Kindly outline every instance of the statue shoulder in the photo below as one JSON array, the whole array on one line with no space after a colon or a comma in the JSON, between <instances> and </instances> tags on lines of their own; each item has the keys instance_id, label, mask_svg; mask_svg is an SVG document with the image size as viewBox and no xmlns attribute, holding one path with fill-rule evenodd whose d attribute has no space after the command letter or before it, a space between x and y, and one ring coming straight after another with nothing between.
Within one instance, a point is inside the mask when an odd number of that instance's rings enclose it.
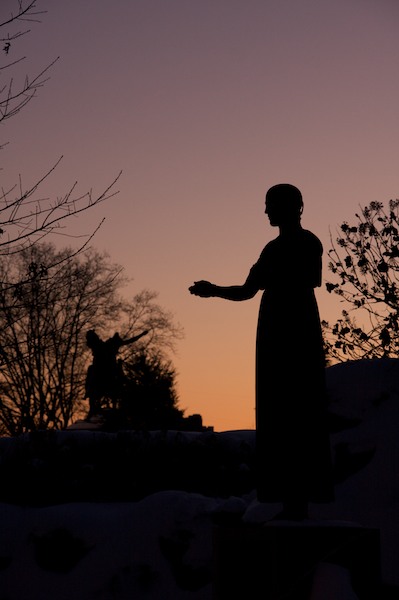
<instances>
[{"instance_id":1,"label":"statue shoulder","mask_svg":"<svg viewBox=\"0 0 399 600\"><path fill-rule=\"evenodd\" d=\"M309 230L303 229L302 231L305 242L310 246L308 247L313 247L315 251L317 250L321 255L323 252L323 246L321 241L314 233Z\"/></svg>"}]
</instances>

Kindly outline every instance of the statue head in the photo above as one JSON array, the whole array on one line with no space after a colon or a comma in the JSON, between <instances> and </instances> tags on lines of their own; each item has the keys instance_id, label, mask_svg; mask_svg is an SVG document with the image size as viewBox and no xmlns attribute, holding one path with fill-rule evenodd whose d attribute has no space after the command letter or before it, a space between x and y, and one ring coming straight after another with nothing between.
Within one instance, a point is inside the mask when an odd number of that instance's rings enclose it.
<instances>
[{"instance_id":1,"label":"statue head","mask_svg":"<svg viewBox=\"0 0 399 600\"><path fill-rule=\"evenodd\" d=\"M272 225L278 225L284 222L299 222L303 211L303 201L301 192L298 188L291 184L286 183L282 183L273 186L266 192L266 206L265 211L268 215Z\"/></svg>"},{"instance_id":2,"label":"statue head","mask_svg":"<svg viewBox=\"0 0 399 600\"><path fill-rule=\"evenodd\" d=\"M89 348L92 348L96 346L100 340L100 338L97 333L93 330L89 330L86 334L86 343Z\"/></svg>"}]
</instances>

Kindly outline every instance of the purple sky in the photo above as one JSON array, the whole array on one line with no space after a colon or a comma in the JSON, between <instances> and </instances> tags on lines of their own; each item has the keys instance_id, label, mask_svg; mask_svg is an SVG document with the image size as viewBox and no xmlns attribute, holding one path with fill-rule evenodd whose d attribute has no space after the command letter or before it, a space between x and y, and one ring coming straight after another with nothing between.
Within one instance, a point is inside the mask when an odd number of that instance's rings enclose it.
<instances>
[{"instance_id":1,"label":"purple sky","mask_svg":"<svg viewBox=\"0 0 399 600\"><path fill-rule=\"evenodd\" d=\"M37 9L47 10L39 24L30 23L31 33L10 48L17 57L27 54L20 73L32 75L60 55L44 88L20 115L3 124L2 140L10 140L1 157L3 186L16 182L19 172L27 185L37 180L62 154L64 158L42 192L52 197L63 195L76 179L82 193L91 187L99 193L122 169L118 197L69 223L69 233L89 233L105 215L106 221L92 242L97 249L108 251L112 260L123 265L132 282L126 294L146 288L159 292L159 303L173 313L186 332L173 361L177 369L180 404L189 414L200 411L206 423L218 430L254 427L254 359L256 319L260 296L241 304L195 298L186 291L193 280L205 278L223 285L241 283L267 241L276 236L264 215L264 193L271 185L284 181L300 187L306 204L302 224L320 237L327 253L330 247L329 235L343 220L353 221L359 206L398 197L399 4L394 0L95 0L61 2L37 1ZM317 294L322 318L334 320L342 307L321 288ZM15 0L1 0L0 17L7 16L16 6ZM69 244L71 240L63 237L56 243ZM329 278L325 256L324 280Z\"/></svg>"}]
</instances>

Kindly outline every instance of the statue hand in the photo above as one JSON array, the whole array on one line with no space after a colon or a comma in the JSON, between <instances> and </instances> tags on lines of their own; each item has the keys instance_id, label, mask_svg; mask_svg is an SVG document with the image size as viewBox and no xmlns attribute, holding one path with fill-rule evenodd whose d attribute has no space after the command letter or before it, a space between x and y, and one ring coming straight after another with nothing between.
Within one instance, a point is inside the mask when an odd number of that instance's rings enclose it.
<instances>
[{"instance_id":1,"label":"statue hand","mask_svg":"<svg viewBox=\"0 0 399 600\"><path fill-rule=\"evenodd\" d=\"M215 285L207 281L201 280L194 283L189 289L190 293L194 295L206 298L206 297L210 297L214 296L214 291Z\"/></svg>"}]
</instances>

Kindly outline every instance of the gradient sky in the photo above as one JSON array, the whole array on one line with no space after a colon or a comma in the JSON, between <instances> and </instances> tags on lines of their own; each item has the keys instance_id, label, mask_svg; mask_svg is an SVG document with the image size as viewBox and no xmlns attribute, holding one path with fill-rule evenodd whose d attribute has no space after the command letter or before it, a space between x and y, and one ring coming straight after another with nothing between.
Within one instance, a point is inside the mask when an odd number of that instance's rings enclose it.
<instances>
[{"instance_id":1,"label":"gradient sky","mask_svg":"<svg viewBox=\"0 0 399 600\"><path fill-rule=\"evenodd\" d=\"M242 283L265 244L277 234L264 215L264 194L271 185L287 181L301 188L305 205L302 225L317 234L325 247L324 280L329 280L326 253L330 248L330 235L343 220L353 221L360 206L399 197L399 43L399 3L395 0L84 0L57 1L37 0L37 9L47 10L38 24L30 24L31 33L13 44L11 58L27 55L20 73L32 75L59 56L46 85L22 113L3 124L2 140L10 140L1 157L3 187L16 181L20 173L26 185L33 183L63 154L63 161L41 191L48 197L62 196L77 179L79 191L100 192L122 170L117 197L69 222L68 232L76 235L90 232L104 216L106 220L91 245L110 254L133 281L125 291L127 296L146 288L159 292L158 302L173 313L186 332L173 359L178 375L179 405L189 414L201 412L205 425L213 425L217 431L255 427L254 365L256 324L260 294L244 304L192 297L187 290L192 281L205 278L221 285ZM337 319L342 308L337 299L328 295L323 286L317 293L322 319ZM1 0L0 17L15 9L16 0ZM71 244L70 238L61 238L57 243ZM287 369L291 358L287 339Z\"/></svg>"}]
</instances>

